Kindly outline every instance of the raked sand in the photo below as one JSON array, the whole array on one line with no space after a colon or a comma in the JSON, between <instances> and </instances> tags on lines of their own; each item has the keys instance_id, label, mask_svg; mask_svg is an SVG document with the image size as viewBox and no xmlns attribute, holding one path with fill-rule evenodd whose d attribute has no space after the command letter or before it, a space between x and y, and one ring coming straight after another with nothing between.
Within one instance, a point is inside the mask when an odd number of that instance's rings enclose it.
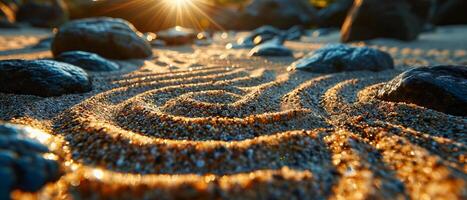
<instances>
[{"instance_id":1,"label":"raked sand","mask_svg":"<svg viewBox=\"0 0 467 200\"><path fill-rule=\"evenodd\" d=\"M248 50L225 50L224 45L235 37L222 38L217 34L213 45L205 47L190 46L155 48L153 60L118 61L122 69L115 72L91 73L94 88L91 92L47 98L24 95L0 94L0 120L32 126L49 133L48 144L62 163L66 173L57 183L51 184L37 194L14 193L14 198L37 197L47 199L220 199L393 199L397 198L428 199L467 199L467 118L449 115L411 104L386 102L374 98L382 83L411 67L438 64L467 64L467 26L439 28L435 31L421 35L420 40L409 43L383 39L353 44L371 46L391 53L397 64L396 69L379 72L349 72L330 74L319 74L297 71L287 67L290 63L328 42L338 42L338 32L322 37L306 37L300 42L287 42L286 46L294 50L295 58L248 58ZM6 31L0 32L0 59L22 58L26 59L45 58L52 56L49 50L27 48L40 38L49 35L47 31L32 30Z\"/></svg>"}]
</instances>

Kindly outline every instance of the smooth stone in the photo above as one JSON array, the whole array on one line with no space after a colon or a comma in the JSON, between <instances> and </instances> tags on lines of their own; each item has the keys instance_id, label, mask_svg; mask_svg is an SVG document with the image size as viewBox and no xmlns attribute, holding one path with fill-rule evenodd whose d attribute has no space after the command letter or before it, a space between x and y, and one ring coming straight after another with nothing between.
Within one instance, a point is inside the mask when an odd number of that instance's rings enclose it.
<instances>
[{"instance_id":1,"label":"smooth stone","mask_svg":"<svg viewBox=\"0 0 467 200\"><path fill-rule=\"evenodd\" d=\"M300 40L302 36L303 35L307 32L306 31L304 27L299 25L297 25L292 27L285 32L285 39L288 40Z\"/></svg>"},{"instance_id":2,"label":"smooth stone","mask_svg":"<svg viewBox=\"0 0 467 200\"><path fill-rule=\"evenodd\" d=\"M65 63L48 60L18 60L4 60L0 61L0 92L5 93L23 94L40 96L44 97L57 96L74 93L82 93L90 91L92 89L92 85L87 73L79 67Z\"/></svg>"},{"instance_id":3,"label":"smooth stone","mask_svg":"<svg viewBox=\"0 0 467 200\"><path fill-rule=\"evenodd\" d=\"M51 46L53 39L53 37L45 37L47 38L43 38L38 41L38 43L37 43L30 48L37 49L45 49L45 48L49 49Z\"/></svg>"},{"instance_id":4,"label":"smooth stone","mask_svg":"<svg viewBox=\"0 0 467 200\"><path fill-rule=\"evenodd\" d=\"M352 0L338 0L329 5L329 6L318 11L317 15L319 20L319 26L322 27L341 27L348 13L352 7L354 1Z\"/></svg>"},{"instance_id":5,"label":"smooth stone","mask_svg":"<svg viewBox=\"0 0 467 200\"><path fill-rule=\"evenodd\" d=\"M60 27L52 43L52 51L55 56L67 51L73 51L77 50L95 53L107 58L118 59L147 58L152 56L152 50L149 43L129 22L122 19L103 17L97 18L90 18L71 21Z\"/></svg>"},{"instance_id":6,"label":"smooth stone","mask_svg":"<svg viewBox=\"0 0 467 200\"><path fill-rule=\"evenodd\" d=\"M396 102L403 102L416 104L428 108L449 114L463 116L467 116L467 66L453 66L447 65L445 66L419 67L404 72L385 84L383 88L379 90L377 97L384 100Z\"/></svg>"},{"instance_id":7,"label":"smooth stone","mask_svg":"<svg viewBox=\"0 0 467 200\"><path fill-rule=\"evenodd\" d=\"M441 25L463 24L467 24L467 1L465 0L444 0L442 1L438 1L438 4L434 14L433 19L434 24Z\"/></svg>"},{"instance_id":8,"label":"smooth stone","mask_svg":"<svg viewBox=\"0 0 467 200\"><path fill-rule=\"evenodd\" d=\"M54 59L61 62L63 62L68 63L82 68L86 70L93 71L114 71L119 69L119 67L116 63L106 59L96 54L82 51L68 51L70 52L65 52L59 55Z\"/></svg>"},{"instance_id":9,"label":"smooth stone","mask_svg":"<svg viewBox=\"0 0 467 200\"><path fill-rule=\"evenodd\" d=\"M422 12L420 8L416 7L416 12L414 11L415 7L413 3L405 0L394 0L390 1L384 0L362 0L355 4L345 21L342 28L341 35L341 41L346 42L366 40L377 38L391 38L406 41L415 40L423 29L426 20L420 17L429 12Z\"/></svg>"},{"instance_id":10,"label":"smooth stone","mask_svg":"<svg viewBox=\"0 0 467 200\"><path fill-rule=\"evenodd\" d=\"M52 1L52 4L30 2L20 5L16 13L16 18L17 22L22 22L27 23L33 26L40 27L50 28L59 26L64 23L68 20L68 15L64 5L58 1Z\"/></svg>"},{"instance_id":11,"label":"smooth stone","mask_svg":"<svg viewBox=\"0 0 467 200\"><path fill-rule=\"evenodd\" d=\"M196 31L191 29L178 26L172 28L158 32L157 35L157 39L163 40L168 45L180 45L187 44L191 43L196 39L197 33Z\"/></svg>"},{"instance_id":12,"label":"smooth stone","mask_svg":"<svg viewBox=\"0 0 467 200\"><path fill-rule=\"evenodd\" d=\"M281 30L269 25L264 25L252 31L246 36L239 39L236 44L231 44L231 48L235 49L244 48L251 48L257 45L275 38L284 36Z\"/></svg>"},{"instance_id":13,"label":"smooth stone","mask_svg":"<svg viewBox=\"0 0 467 200\"><path fill-rule=\"evenodd\" d=\"M293 63L292 62L292 67L301 70L318 73L332 73L344 71L356 71L361 70L380 71L394 68L394 63L392 58L388 53L378 50L366 47L352 47L340 44L331 44L312 52L307 56Z\"/></svg>"},{"instance_id":14,"label":"smooth stone","mask_svg":"<svg viewBox=\"0 0 467 200\"><path fill-rule=\"evenodd\" d=\"M246 4L245 10L239 20L245 28L250 29L258 27L264 24L268 24L276 27L284 29L289 28L295 25L308 25L312 24L315 20L316 10L311 4L308 0L253 0L247 6Z\"/></svg>"},{"instance_id":15,"label":"smooth stone","mask_svg":"<svg viewBox=\"0 0 467 200\"><path fill-rule=\"evenodd\" d=\"M56 181L62 174L59 165L57 161L44 158L42 153L50 153L47 147L39 141L31 137L31 135L46 134L39 130L24 126L5 123L0 123L0 141L6 141L9 145L0 147L0 169L0 174L2 178L0 185L0 192L7 193L0 196L8 196L11 191L18 189L28 192L35 192L42 188L46 183ZM33 149L22 146L27 139L29 144L36 143L32 146L42 146L39 148ZM46 152L42 150L46 148ZM40 151L35 150L40 148ZM6 160L9 162L2 162Z\"/></svg>"},{"instance_id":16,"label":"smooth stone","mask_svg":"<svg viewBox=\"0 0 467 200\"><path fill-rule=\"evenodd\" d=\"M267 42L259 45L255 47L249 52L249 56L293 56L293 52L289 49L288 48L283 46L281 40L282 39L274 39L272 40Z\"/></svg>"}]
</instances>

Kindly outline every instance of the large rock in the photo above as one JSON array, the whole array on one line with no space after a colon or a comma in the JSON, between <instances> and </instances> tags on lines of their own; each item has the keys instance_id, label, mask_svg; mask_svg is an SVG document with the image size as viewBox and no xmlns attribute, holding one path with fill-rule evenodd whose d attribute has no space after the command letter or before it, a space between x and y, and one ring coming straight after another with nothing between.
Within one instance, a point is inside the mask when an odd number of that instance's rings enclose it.
<instances>
[{"instance_id":1,"label":"large rock","mask_svg":"<svg viewBox=\"0 0 467 200\"><path fill-rule=\"evenodd\" d=\"M346 42L364 40L379 38L392 38L407 41L416 39L418 35L423 29L426 19L422 18L429 12L424 0L415 1L401 0L393 0L389 1L385 0L362 0L356 2L351 10L344 23L342 29L342 34L341 41ZM413 2L421 2L424 4L411 3Z\"/></svg>"},{"instance_id":2,"label":"large rock","mask_svg":"<svg viewBox=\"0 0 467 200\"><path fill-rule=\"evenodd\" d=\"M119 69L119 67L116 63L106 59L96 54L87 52L79 51L68 51L70 52L65 52L59 55L55 58L55 60L71 64L77 66L78 66L86 70L93 71L114 71Z\"/></svg>"},{"instance_id":3,"label":"large rock","mask_svg":"<svg viewBox=\"0 0 467 200\"><path fill-rule=\"evenodd\" d=\"M433 23L439 25L462 24L467 24L467 1L465 0L439 0L435 13L433 17Z\"/></svg>"},{"instance_id":4,"label":"large rock","mask_svg":"<svg viewBox=\"0 0 467 200\"><path fill-rule=\"evenodd\" d=\"M344 71L371 70L369 71L380 71L394 68L394 63L392 57L388 54L384 52L366 47L351 47L340 44L332 44L319 49L314 52L310 53L310 55L297 61L292 63L292 67L301 70L318 73L332 73Z\"/></svg>"},{"instance_id":5,"label":"large rock","mask_svg":"<svg viewBox=\"0 0 467 200\"><path fill-rule=\"evenodd\" d=\"M390 81L379 91L378 98L389 101L412 103L425 107L454 115L467 116L467 66L435 66L433 67L421 67L409 70L401 74Z\"/></svg>"},{"instance_id":6,"label":"large rock","mask_svg":"<svg viewBox=\"0 0 467 200\"><path fill-rule=\"evenodd\" d=\"M46 183L56 181L62 175L59 165L57 161L43 156L44 153L50 153L48 148L37 139L34 138L39 138L43 139L47 137L47 134L35 129L28 127L10 124L0 123L0 175L2 178L0 185L0 199L10 199L10 192L16 189L28 192L35 192L42 188Z\"/></svg>"},{"instance_id":7,"label":"large rock","mask_svg":"<svg viewBox=\"0 0 467 200\"><path fill-rule=\"evenodd\" d=\"M246 6L243 16L239 19L245 27L241 27L251 29L256 28L262 25L267 24L280 28L289 28L295 25L309 25L315 22L315 18L316 12L315 8L306 0L254 0Z\"/></svg>"},{"instance_id":8,"label":"large rock","mask_svg":"<svg viewBox=\"0 0 467 200\"><path fill-rule=\"evenodd\" d=\"M80 93L90 91L92 88L91 82L86 72L80 68L66 63L48 60L4 60L0 62L0 92L4 93L25 94L41 96L45 97L52 96L57 96L72 93Z\"/></svg>"},{"instance_id":9,"label":"large rock","mask_svg":"<svg viewBox=\"0 0 467 200\"><path fill-rule=\"evenodd\" d=\"M197 38L197 33L196 31L192 29L186 28L179 26L177 26L172 28L161 31L157 33L157 39L159 39L165 42L166 44L171 45L181 45L191 43Z\"/></svg>"},{"instance_id":10,"label":"large rock","mask_svg":"<svg viewBox=\"0 0 467 200\"><path fill-rule=\"evenodd\" d=\"M146 58L152 55L151 47L147 40L144 39L130 23L124 20L104 17L99 18L93 18L77 20L68 23L59 28L52 44L52 53L56 56L66 51L72 51L76 50L92 52L108 58L121 59L142 58Z\"/></svg>"},{"instance_id":11,"label":"large rock","mask_svg":"<svg viewBox=\"0 0 467 200\"><path fill-rule=\"evenodd\" d=\"M29 2L21 5L18 9L16 13L16 20L19 22L24 22L29 24L33 26L42 27L55 27L59 26L67 21L68 15L64 5L60 0L55 0L50 4L31 2Z\"/></svg>"},{"instance_id":12,"label":"large rock","mask_svg":"<svg viewBox=\"0 0 467 200\"><path fill-rule=\"evenodd\" d=\"M319 26L322 27L341 27L347 15L353 4L354 0L339 0L320 10L317 14L319 21Z\"/></svg>"}]
</instances>

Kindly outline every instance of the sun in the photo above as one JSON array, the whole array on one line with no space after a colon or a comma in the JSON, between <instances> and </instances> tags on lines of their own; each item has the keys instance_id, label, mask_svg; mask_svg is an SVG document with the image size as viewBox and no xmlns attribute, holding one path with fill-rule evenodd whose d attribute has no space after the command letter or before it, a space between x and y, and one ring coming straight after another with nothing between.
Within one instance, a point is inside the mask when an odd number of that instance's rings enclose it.
<instances>
[{"instance_id":1,"label":"sun","mask_svg":"<svg viewBox=\"0 0 467 200\"><path fill-rule=\"evenodd\" d=\"M194 0L163 0L165 3L166 4L170 6L179 8L188 6L192 3L193 3Z\"/></svg>"}]
</instances>

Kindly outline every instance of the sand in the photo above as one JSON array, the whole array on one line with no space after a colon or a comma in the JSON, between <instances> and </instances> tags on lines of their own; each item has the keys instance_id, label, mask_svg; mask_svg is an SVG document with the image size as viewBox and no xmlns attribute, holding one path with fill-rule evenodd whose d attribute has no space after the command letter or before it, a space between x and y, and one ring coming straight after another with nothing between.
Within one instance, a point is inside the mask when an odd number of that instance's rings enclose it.
<instances>
[{"instance_id":1,"label":"sand","mask_svg":"<svg viewBox=\"0 0 467 200\"><path fill-rule=\"evenodd\" d=\"M307 37L301 42L287 42L286 45L295 51L295 58L248 58L248 50L225 50L224 45L239 35L223 38L217 33L213 45L205 47L190 46L154 48L154 60L117 61L123 69L115 72L90 73L94 86L92 92L47 98L24 95L0 94L0 120L32 126L43 130L51 135L48 145L58 156L66 173L59 181L34 194L14 193L14 198L37 197L43 199L220 199L406 199L467 199L467 170L465 157L467 150L467 118L448 115L412 104L386 102L375 99L376 92L384 83L410 67L437 64L467 64L467 26L440 28L433 32L422 34L420 41L408 42L380 39L352 45L374 47L391 53L397 64L396 69L379 72L347 72L331 74L319 74L297 71L287 67L290 63L328 42L338 42L338 32L322 37ZM50 57L51 53L46 49L29 49L39 38L47 36L47 31L21 30L20 32L6 31L0 33L0 59L21 58L29 59Z\"/></svg>"}]
</instances>

